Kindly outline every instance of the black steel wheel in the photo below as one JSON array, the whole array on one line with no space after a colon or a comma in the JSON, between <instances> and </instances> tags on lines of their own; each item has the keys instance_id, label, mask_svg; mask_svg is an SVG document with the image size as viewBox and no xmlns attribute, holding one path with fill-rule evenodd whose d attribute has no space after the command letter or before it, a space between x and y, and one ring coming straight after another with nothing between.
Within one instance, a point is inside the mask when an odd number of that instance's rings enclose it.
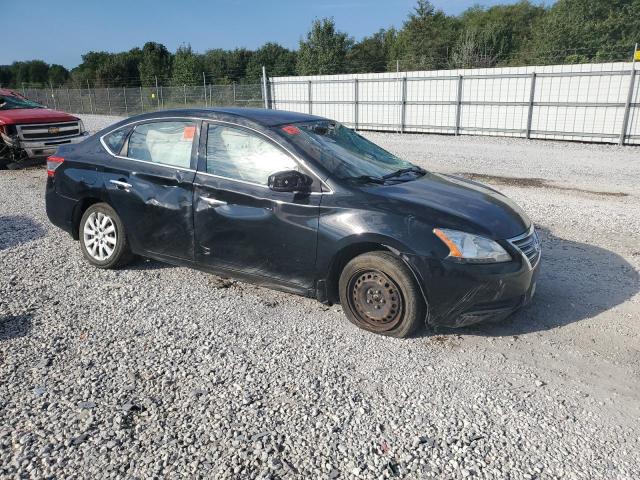
<instances>
[{"instance_id":1,"label":"black steel wheel","mask_svg":"<svg viewBox=\"0 0 640 480\"><path fill-rule=\"evenodd\" d=\"M349 293L348 300L351 308L368 330L380 333L395 328L402 319L403 307L402 293L396 283L381 271L375 270L366 270L352 276L349 282Z\"/></svg>"},{"instance_id":2,"label":"black steel wheel","mask_svg":"<svg viewBox=\"0 0 640 480\"><path fill-rule=\"evenodd\" d=\"M408 337L422 325L425 318L426 306L420 290L411 271L402 261L390 252L370 252L352 259L344 268L339 281L340 299L344 310L350 321L359 327L372 332L397 337Z\"/></svg>"}]
</instances>

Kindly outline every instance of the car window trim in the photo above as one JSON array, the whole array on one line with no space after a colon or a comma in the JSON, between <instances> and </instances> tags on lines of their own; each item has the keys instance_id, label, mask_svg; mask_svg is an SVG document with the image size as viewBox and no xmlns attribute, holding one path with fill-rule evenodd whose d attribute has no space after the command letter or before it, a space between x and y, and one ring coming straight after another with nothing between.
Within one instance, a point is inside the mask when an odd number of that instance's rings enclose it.
<instances>
[{"instance_id":1,"label":"car window trim","mask_svg":"<svg viewBox=\"0 0 640 480\"><path fill-rule=\"evenodd\" d=\"M131 127L126 139L121 148L121 153L126 144L128 152L128 146L129 138L135 129L135 125L142 123L157 123L165 121L165 118L160 118L156 119L148 119L131 122L113 129L100 137L100 142L109 155L115 158L137 162L174 169L196 173L198 169L177 166L156 162L138 159L114 153L105 142L104 138L114 132L124 128ZM197 162L197 153L202 123L202 119L187 117L166 117L166 121L193 121L196 125L196 135L192 141L192 146L190 160L190 165L193 165L194 153L194 149L196 154L196 164ZM195 137L199 138L197 143Z\"/></svg>"},{"instance_id":2,"label":"car window trim","mask_svg":"<svg viewBox=\"0 0 640 480\"><path fill-rule=\"evenodd\" d=\"M324 193L321 188L326 185L306 164L281 145L263 133L242 125L237 125L241 131L242 130L248 130L253 134L257 133L259 138L263 139L268 143L276 147L292 159L296 165L305 171L311 173L313 177L317 179L320 185L320 192L307 192L310 194L315 195ZM269 189L268 185L261 184L245 180L213 174L204 171L198 170L198 173L212 177L264 188ZM206 139L208 142L208 125L216 125L225 126L232 125L233 129L237 124L232 124L229 122L215 120L205 121L203 123L203 131L206 126ZM205 169L206 167L206 151L202 153L204 159Z\"/></svg>"},{"instance_id":3,"label":"car window trim","mask_svg":"<svg viewBox=\"0 0 640 480\"><path fill-rule=\"evenodd\" d=\"M277 145L290 155L295 160L307 169L320 183L323 188L321 192L309 192L312 195L334 194L333 190L306 162L284 145L261 132L251 127L227 121L201 117L164 117L155 119L143 119L130 122L113 129L107 132L99 138L103 147L111 156L122 159L140 162L188 171L232 181L239 182L261 187L268 189L268 186L253 183L214 175L191 168L173 167L168 165L136 159L124 156L116 155L109 149L104 140L105 137L116 130L140 123L167 120L196 120L200 122L199 129L199 139L202 134L201 130L204 123L218 123L248 129L266 138ZM197 142L194 141L194 147ZM326 187L327 191L323 191Z\"/></svg>"}]
</instances>

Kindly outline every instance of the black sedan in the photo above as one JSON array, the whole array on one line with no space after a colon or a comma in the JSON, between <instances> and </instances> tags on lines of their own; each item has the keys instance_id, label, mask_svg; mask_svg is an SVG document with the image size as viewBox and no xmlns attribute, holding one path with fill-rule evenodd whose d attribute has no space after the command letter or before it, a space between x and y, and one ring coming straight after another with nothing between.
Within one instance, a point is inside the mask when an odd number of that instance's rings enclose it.
<instances>
[{"instance_id":1,"label":"black sedan","mask_svg":"<svg viewBox=\"0 0 640 480\"><path fill-rule=\"evenodd\" d=\"M533 225L520 208L499 192L471 181L427 171L389 153L336 121L310 115L274 110L221 108L162 111L129 118L96 134L78 145L61 147L47 165L46 209L50 220L76 238L88 263L101 268L122 267L135 255L199 269L314 298L326 304L340 302L349 320L366 330L398 337L408 336L424 323L457 326L506 317L533 297L540 260L540 245Z\"/></svg>"}]
</instances>

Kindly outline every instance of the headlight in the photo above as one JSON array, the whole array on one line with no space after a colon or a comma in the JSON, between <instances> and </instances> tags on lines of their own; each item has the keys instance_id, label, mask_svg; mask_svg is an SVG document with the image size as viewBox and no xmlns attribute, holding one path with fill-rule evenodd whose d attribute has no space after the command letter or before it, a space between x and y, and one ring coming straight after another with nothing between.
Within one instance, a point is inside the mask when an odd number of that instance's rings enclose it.
<instances>
[{"instance_id":1,"label":"headlight","mask_svg":"<svg viewBox=\"0 0 640 480\"><path fill-rule=\"evenodd\" d=\"M78 122L79 130L80 134L86 133L85 132L85 128L82 120L79 120Z\"/></svg>"},{"instance_id":2,"label":"headlight","mask_svg":"<svg viewBox=\"0 0 640 480\"><path fill-rule=\"evenodd\" d=\"M436 228L432 232L450 249L449 259L463 262L476 263L494 263L510 261L511 257L504 249L501 245L490 239L472 234L454 230Z\"/></svg>"}]
</instances>

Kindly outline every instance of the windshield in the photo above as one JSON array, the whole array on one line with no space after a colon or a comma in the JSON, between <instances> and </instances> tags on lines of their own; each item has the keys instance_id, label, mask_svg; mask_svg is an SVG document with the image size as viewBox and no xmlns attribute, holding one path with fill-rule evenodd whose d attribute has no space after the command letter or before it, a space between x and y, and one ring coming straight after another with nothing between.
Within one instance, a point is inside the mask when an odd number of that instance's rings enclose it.
<instances>
[{"instance_id":1,"label":"windshield","mask_svg":"<svg viewBox=\"0 0 640 480\"><path fill-rule=\"evenodd\" d=\"M395 176L394 181L407 181L416 177L411 172L421 175L425 172L411 163L397 157L361 136L354 131L336 122L328 121L319 121L310 123L301 123L280 127L290 140L326 168L335 176L341 179L345 179L383 183Z\"/></svg>"},{"instance_id":2,"label":"windshield","mask_svg":"<svg viewBox=\"0 0 640 480\"><path fill-rule=\"evenodd\" d=\"M21 109L44 108L43 106L35 102L17 97L13 96L4 95L0 95L0 110Z\"/></svg>"}]
</instances>

